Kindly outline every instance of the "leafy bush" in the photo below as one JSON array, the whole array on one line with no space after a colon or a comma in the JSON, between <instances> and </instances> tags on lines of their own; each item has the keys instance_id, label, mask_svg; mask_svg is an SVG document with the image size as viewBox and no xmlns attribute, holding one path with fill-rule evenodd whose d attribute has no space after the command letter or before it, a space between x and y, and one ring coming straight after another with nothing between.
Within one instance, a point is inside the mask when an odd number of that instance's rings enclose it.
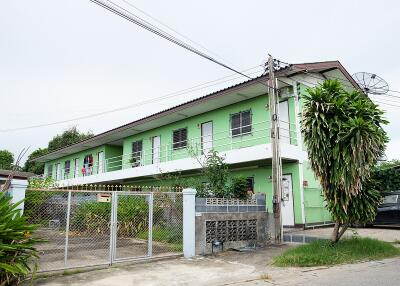
<instances>
[{"instance_id":1,"label":"leafy bush","mask_svg":"<svg viewBox=\"0 0 400 286\"><path fill-rule=\"evenodd\" d=\"M212 151L206 155L205 165L203 169L203 173L206 179L210 189L215 197L226 197L227 193L227 183L229 171L228 170L228 165L224 162L224 158L218 155L217 151Z\"/></svg>"},{"instance_id":2,"label":"leafy bush","mask_svg":"<svg viewBox=\"0 0 400 286\"><path fill-rule=\"evenodd\" d=\"M30 273L32 269L30 265L34 264L35 259L38 258L38 254L34 246L34 244L39 241L32 238L32 233L37 227L37 226L29 224L18 208L19 203L13 204L11 202L11 197L5 193L1 193L0 196L0 275L0 285L10 285L17 284L22 278Z\"/></svg>"},{"instance_id":3,"label":"leafy bush","mask_svg":"<svg viewBox=\"0 0 400 286\"><path fill-rule=\"evenodd\" d=\"M92 201L90 202L81 203L72 213L70 228L71 231L76 231L94 234L108 234L110 230L111 208L111 203ZM148 225L148 204L143 197L131 196L120 196L118 200L117 216L118 224L117 231L119 236L132 236L139 232L147 229ZM158 214L159 210L160 209L154 208L154 217Z\"/></svg>"},{"instance_id":4,"label":"leafy bush","mask_svg":"<svg viewBox=\"0 0 400 286\"><path fill-rule=\"evenodd\" d=\"M242 177L233 177L230 184L228 196L234 198L242 199L246 199L247 197L247 182L246 178Z\"/></svg>"},{"instance_id":5,"label":"leafy bush","mask_svg":"<svg viewBox=\"0 0 400 286\"><path fill-rule=\"evenodd\" d=\"M161 242L170 244L171 248L175 251L182 251L183 249L183 232L182 228L177 227L157 226L153 228L152 233L152 237L153 241ZM138 238L146 240L148 239L148 230L146 230L139 233L138 234Z\"/></svg>"},{"instance_id":6,"label":"leafy bush","mask_svg":"<svg viewBox=\"0 0 400 286\"><path fill-rule=\"evenodd\" d=\"M45 211L47 206L47 202L52 195L54 195L54 192L38 191L31 191L27 190L25 195L24 210L24 214L30 223L39 223L46 218Z\"/></svg>"}]
</instances>

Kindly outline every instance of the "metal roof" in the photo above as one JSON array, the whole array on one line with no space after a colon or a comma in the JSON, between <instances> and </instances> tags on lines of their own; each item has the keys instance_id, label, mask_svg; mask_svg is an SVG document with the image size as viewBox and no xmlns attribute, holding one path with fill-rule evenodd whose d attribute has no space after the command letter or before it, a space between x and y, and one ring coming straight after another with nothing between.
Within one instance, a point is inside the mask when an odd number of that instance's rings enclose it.
<instances>
[{"instance_id":1,"label":"metal roof","mask_svg":"<svg viewBox=\"0 0 400 286\"><path fill-rule=\"evenodd\" d=\"M29 177L35 176L35 174L30 172L27 172L15 171L13 177L13 178L24 179L31 178ZM0 177L7 177L13 172L10 170L6 170L0 169Z\"/></svg>"}]
</instances>

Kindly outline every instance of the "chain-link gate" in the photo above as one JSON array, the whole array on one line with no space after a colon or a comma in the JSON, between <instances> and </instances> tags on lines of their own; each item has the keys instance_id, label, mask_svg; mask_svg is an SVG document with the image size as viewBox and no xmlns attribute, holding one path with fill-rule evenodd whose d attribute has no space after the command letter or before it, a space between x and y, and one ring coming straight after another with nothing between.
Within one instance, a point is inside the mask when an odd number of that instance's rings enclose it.
<instances>
[{"instance_id":1,"label":"chain-link gate","mask_svg":"<svg viewBox=\"0 0 400 286\"><path fill-rule=\"evenodd\" d=\"M143 258L152 256L152 220L153 212L152 208L153 204L153 193L147 194L127 193L123 193L114 193L113 204L112 225L113 223L113 242L112 261L115 262L132 259Z\"/></svg>"},{"instance_id":2,"label":"chain-link gate","mask_svg":"<svg viewBox=\"0 0 400 286\"><path fill-rule=\"evenodd\" d=\"M183 205L181 192L134 192L99 190L52 190L27 190L25 202L24 213L30 223L38 225L38 229L33 234L44 241L36 246L40 253L39 266L39 271L47 271L107 264L138 259L147 259L152 257L178 255L182 254L183 232Z\"/></svg>"}]
</instances>

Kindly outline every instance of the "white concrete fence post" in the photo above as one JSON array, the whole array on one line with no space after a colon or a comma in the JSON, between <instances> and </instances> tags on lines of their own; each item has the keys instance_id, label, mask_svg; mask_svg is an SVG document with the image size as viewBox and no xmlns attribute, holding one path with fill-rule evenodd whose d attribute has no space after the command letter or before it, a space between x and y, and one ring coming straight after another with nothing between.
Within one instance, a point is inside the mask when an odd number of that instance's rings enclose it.
<instances>
[{"instance_id":1,"label":"white concrete fence post","mask_svg":"<svg viewBox=\"0 0 400 286\"><path fill-rule=\"evenodd\" d=\"M28 185L28 180L12 179L10 187L8 191L9 193L12 198L11 203L16 203L21 201L25 199L25 195L26 189ZM22 214L24 210L24 202L22 202L18 207L21 211Z\"/></svg>"},{"instance_id":2,"label":"white concrete fence post","mask_svg":"<svg viewBox=\"0 0 400 286\"><path fill-rule=\"evenodd\" d=\"M189 258L195 256L195 200L196 190L188 188L182 190L183 196L183 252L185 258Z\"/></svg>"}]
</instances>

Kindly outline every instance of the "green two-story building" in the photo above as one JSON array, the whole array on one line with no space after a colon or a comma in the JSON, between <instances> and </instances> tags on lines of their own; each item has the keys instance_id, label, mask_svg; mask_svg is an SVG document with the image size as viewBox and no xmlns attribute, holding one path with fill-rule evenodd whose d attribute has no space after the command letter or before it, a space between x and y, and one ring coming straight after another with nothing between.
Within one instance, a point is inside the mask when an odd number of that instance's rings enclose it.
<instances>
[{"instance_id":1,"label":"green two-story building","mask_svg":"<svg viewBox=\"0 0 400 286\"><path fill-rule=\"evenodd\" d=\"M266 193L268 211L272 211L272 196L271 167L272 149L270 135L270 117L268 92L265 84L269 75L263 75L256 78L215 92L97 135L91 138L52 152L36 159L36 161L45 162L45 176L50 176L64 185L101 184L157 185L171 183L167 180L159 181L160 174L171 174L179 172L182 176L193 176L198 174L201 167L198 160L212 149L218 151L229 165L231 175L246 176L249 187L254 191ZM320 187L308 163L306 150L303 145L300 130L302 103L302 96L308 87L314 86L331 77L339 78L349 86L358 87L351 76L338 61L303 64L295 64L276 72L277 84L279 89L280 149L283 167L283 178L288 189L288 196L283 203L282 210L283 224L287 226L324 223L329 220L329 215L325 209Z\"/></svg>"}]
</instances>

